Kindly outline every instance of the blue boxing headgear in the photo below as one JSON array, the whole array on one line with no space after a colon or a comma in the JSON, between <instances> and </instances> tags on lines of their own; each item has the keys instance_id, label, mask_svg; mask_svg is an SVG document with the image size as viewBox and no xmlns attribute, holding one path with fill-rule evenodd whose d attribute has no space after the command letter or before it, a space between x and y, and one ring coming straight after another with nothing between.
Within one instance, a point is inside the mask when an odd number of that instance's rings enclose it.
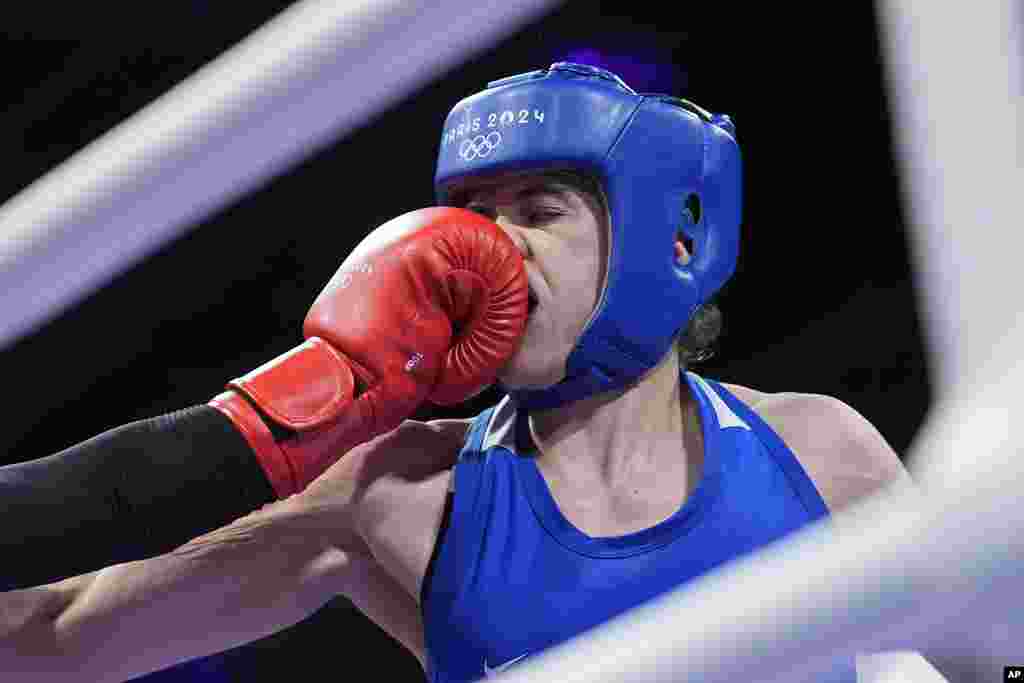
<instances>
[{"instance_id":1,"label":"blue boxing headgear","mask_svg":"<svg viewBox=\"0 0 1024 683\"><path fill-rule=\"evenodd\" d=\"M658 364L697 309L722 287L736 269L741 215L741 160L732 122L727 116L712 114L686 101L665 95L638 94L613 73L583 64L555 63L552 67L491 82L485 90L460 101L446 118L434 183L439 203L444 204L453 190L473 177L505 172L575 169L599 179L607 199L611 225L609 265L603 291L593 315L568 358L565 379L546 390L513 391L513 399L527 407L547 409L629 384ZM693 241L694 256L685 266L675 259L674 245L682 232ZM691 215L688 199L699 199L699 216Z\"/></svg>"}]
</instances>

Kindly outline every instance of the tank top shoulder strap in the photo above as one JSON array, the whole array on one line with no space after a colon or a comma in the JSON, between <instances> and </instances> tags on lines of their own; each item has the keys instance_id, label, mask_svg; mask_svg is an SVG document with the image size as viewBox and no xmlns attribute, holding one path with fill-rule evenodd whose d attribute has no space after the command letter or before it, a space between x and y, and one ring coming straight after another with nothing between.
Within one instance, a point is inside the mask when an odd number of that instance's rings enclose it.
<instances>
[{"instance_id":1,"label":"tank top shoulder strap","mask_svg":"<svg viewBox=\"0 0 1024 683\"><path fill-rule=\"evenodd\" d=\"M719 399L725 403L732 413L748 426L781 468L806 511L815 520L828 516L829 512L820 494L792 451L777 434L756 412L741 401L717 381L701 377L704 384L712 389Z\"/></svg>"}]
</instances>

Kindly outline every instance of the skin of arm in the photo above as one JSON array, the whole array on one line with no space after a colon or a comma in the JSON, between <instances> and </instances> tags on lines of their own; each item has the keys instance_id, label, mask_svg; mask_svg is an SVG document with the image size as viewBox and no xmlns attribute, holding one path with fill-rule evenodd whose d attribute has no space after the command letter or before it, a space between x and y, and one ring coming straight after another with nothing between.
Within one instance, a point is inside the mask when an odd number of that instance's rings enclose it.
<instances>
[{"instance_id":1,"label":"skin of arm","mask_svg":"<svg viewBox=\"0 0 1024 683\"><path fill-rule=\"evenodd\" d=\"M338 594L346 595L365 613L424 662L423 629L416 600L374 556L358 528L359 507L380 497L366 494L385 481L386 489L421 486L420 482L451 466L468 423L444 420L440 424L407 423L391 434L354 449L303 493L272 504L160 556L114 566L44 586L0 594L0 678L20 681L121 681L254 641L301 621ZM396 514L410 506L395 498Z\"/></svg>"},{"instance_id":2,"label":"skin of arm","mask_svg":"<svg viewBox=\"0 0 1024 683\"><path fill-rule=\"evenodd\" d=\"M335 595L345 592L351 564L331 523L332 516L288 500L271 505L190 542L163 556L117 565L45 586L0 594L0 675L20 681L121 681L250 642L294 624L313 613Z\"/></svg>"},{"instance_id":3,"label":"skin of arm","mask_svg":"<svg viewBox=\"0 0 1024 683\"><path fill-rule=\"evenodd\" d=\"M356 537L348 546L351 577L346 583L346 595L361 612L408 649L426 670L425 634L419 602L422 578L437 541L449 480L472 420L445 419L427 423L407 421L397 429L355 449L316 481L306 493L310 499L336 500L340 491L351 503L347 518L351 520Z\"/></svg>"},{"instance_id":4,"label":"skin of arm","mask_svg":"<svg viewBox=\"0 0 1024 683\"><path fill-rule=\"evenodd\" d=\"M364 615L401 644L416 658L422 669L426 671L426 649L424 627L418 603L370 554L352 554L352 579L348 582L349 590L345 595Z\"/></svg>"}]
</instances>

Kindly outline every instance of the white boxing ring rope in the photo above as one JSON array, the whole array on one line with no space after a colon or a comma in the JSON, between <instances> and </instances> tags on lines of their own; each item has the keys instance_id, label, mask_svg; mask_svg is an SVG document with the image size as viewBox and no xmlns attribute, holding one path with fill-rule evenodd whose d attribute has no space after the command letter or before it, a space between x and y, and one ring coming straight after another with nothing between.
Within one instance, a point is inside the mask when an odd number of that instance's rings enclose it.
<instances>
[{"instance_id":1,"label":"white boxing ring rope","mask_svg":"<svg viewBox=\"0 0 1024 683\"><path fill-rule=\"evenodd\" d=\"M25 189L0 209L0 349L33 330L212 213L294 165L482 49L486 49L557 2L550 0L308 0L295 4L195 74ZM408 135L435 135L441 122L426 121Z\"/></svg>"},{"instance_id":2,"label":"white boxing ring rope","mask_svg":"<svg viewBox=\"0 0 1024 683\"><path fill-rule=\"evenodd\" d=\"M704 577L502 674L508 682L701 681L803 681L830 667L835 657L886 650L953 650L952 625L982 624L1014 593L1024 593L1024 452L1018 387L1024 386L1024 326L1007 301L1018 301L1024 282L1013 202L1024 181L1021 147L1021 21L1011 0L946 3L929 0L880 0L900 148L914 215L915 248L929 338L936 352L938 401L914 447L912 461L923 484L923 496L897 489L834 518L834 528L819 525ZM344 131L552 2L438 2L333 3L309 1L293 9L0 209L0 344L11 341L196 221ZM1024 645L1024 614L1009 626ZM378 69L383 51L391 69Z\"/></svg>"}]
</instances>

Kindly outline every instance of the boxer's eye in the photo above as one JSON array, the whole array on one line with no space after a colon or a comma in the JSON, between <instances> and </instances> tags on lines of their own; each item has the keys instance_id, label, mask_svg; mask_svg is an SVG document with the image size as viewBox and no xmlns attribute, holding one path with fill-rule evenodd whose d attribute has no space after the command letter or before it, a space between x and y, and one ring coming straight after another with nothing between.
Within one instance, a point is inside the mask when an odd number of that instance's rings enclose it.
<instances>
[{"instance_id":1,"label":"boxer's eye","mask_svg":"<svg viewBox=\"0 0 1024 683\"><path fill-rule=\"evenodd\" d=\"M525 211L524 216L530 224L541 224L556 220L565 214L562 211L554 208L544 207L537 207Z\"/></svg>"}]
</instances>

